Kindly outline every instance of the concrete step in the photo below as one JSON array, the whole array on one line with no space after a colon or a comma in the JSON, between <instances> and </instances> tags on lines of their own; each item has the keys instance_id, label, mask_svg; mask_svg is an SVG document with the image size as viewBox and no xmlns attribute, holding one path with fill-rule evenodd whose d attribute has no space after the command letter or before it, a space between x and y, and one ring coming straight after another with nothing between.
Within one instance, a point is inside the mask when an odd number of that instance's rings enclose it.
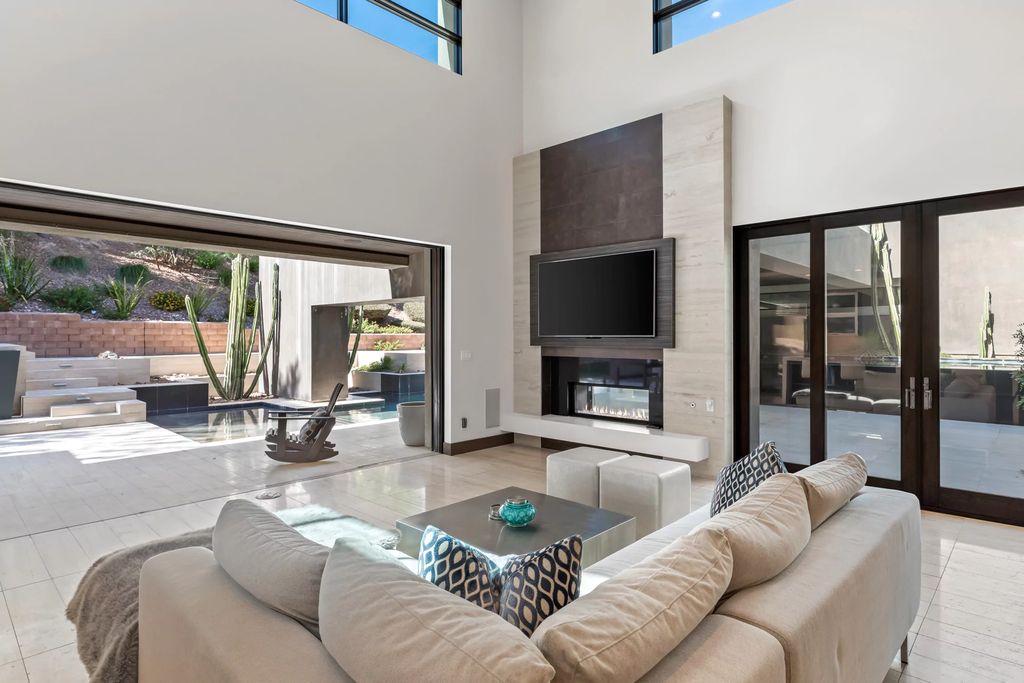
<instances>
[{"instance_id":1,"label":"concrete step","mask_svg":"<svg viewBox=\"0 0 1024 683\"><path fill-rule=\"evenodd\" d=\"M51 389L74 388L82 388L95 387L99 386L97 377L69 377L71 378L31 379L26 381L26 390L31 391Z\"/></svg>"},{"instance_id":2,"label":"concrete step","mask_svg":"<svg viewBox=\"0 0 1024 683\"><path fill-rule=\"evenodd\" d=\"M22 417L49 417L51 407L57 405L80 404L96 402L130 400L135 399L136 395L133 390L121 387L100 386L96 387L75 389L71 388L27 391L22 398Z\"/></svg>"},{"instance_id":3,"label":"concrete step","mask_svg":"<svg viewBox=\"0 0 1024 683\"><path fill-rule=\"evenodd\" d=\"M65 417L79 415L90 415L116 413L118 409L119 401L101 401L99 402L93 402L76 404L56 405L51 406L50 411L50 417Z\"/></svg>"},{"instance_id":4,"label":"concrete step","mask_svg":"<svg viewBox=\"0 0 1024 683\"><path fill-rule=\"evenodd\" d=\"M108 385L116 385L119 381L119 372L117 368L69 368L67 369L48 369L32 371L26 375L29 381L64 380L74 378L94 378L99 386Z\"/></svg>"},{"instance_id":5,"label":"concrete step","mask_svg":"<svg viewBox=\"0 0 1024 683\"><path fill-rule=\"evenodd\" d=\"M78 415L17 418L0 421L0 435L7 435L97 426L128 423L146 421L146 403L134 399L113 402L116 407L114 412Z\"/></svg>"},{"instance_id":6,"label":"concrete step","mask_svg":"<svg viewBox=\"0 0 1024 683\"><path fill-rule=\"evenodd\" d=\"M29 374L29 378L33 378L33 373L37 371L55 370L86 369L92 370L101 369L117 369L117 363L115 359L104 359L92 357L66 357L62 358L38 358L27 361L27 370Z\"/></svg>"}]
</instances>

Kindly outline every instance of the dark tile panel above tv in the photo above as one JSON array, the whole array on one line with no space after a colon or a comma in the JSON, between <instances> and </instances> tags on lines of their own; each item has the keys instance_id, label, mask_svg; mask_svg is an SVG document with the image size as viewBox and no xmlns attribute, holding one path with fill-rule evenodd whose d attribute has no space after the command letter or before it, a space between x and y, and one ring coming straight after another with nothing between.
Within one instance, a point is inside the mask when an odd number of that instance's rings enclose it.
<instances>
[{"instance_id":1,"label":"dark tile panel above tv","mask_svg":"<svg viewBox=\"0 0 1024 683\"><path fill-rule=\"evenodd\" d=\"M661 238L663 234L662 116L654 116L541 150L540 155L541 193L541 253L553 252Z\"/></svg>"}]
</instances>

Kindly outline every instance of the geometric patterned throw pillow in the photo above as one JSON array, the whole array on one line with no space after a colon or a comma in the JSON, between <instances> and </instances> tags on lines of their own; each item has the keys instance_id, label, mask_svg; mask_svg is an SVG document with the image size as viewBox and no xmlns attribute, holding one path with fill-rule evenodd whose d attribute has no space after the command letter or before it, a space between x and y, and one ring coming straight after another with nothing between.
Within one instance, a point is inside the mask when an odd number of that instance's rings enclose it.
<instances>
[{"instance_id":1,"label":"geometric patterned throw pillow","mask_svg":"<svg viewBox=\"0 0 1024 683\"><path fill-rule=\"evenodd\" d=\"M433 526L428 526L423 533L419 552L418 575L445 590L492 612L497 612L495 580L500 568L480 551Z\"/></svg>"},{"instance_id":2,"label":"geometric patterned throw pillow","mask_svg":"<svg viewBox=\"0 0 1024 683\"><path fill-rule=\"evenodd\" d=\"M528 638L544 619L579 596L582 552L582 537L574 535L535 552L510 558L501 570L498 585L498 613L507 621L519 628Z\"/></svg>"},{"instance_id":3,"label":"geometric patterned throw pillow","mask_svg":"<svg viewBox=\"0 0 1024 683\"><path fill-rule=\"evenodd\" d=\"M772 440L761 444L749 455L723 468L717 478L710 505L710 515L714 516L726 509L773 475L786 472L782 457Z\"/></svg>"}]
</instances>

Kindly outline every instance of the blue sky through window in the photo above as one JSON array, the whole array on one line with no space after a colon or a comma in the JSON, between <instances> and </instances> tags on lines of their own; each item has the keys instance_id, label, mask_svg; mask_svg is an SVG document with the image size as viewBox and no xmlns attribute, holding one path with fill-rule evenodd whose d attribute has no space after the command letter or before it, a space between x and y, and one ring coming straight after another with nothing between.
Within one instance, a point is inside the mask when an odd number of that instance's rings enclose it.
<instances>
[{"instance_id":1,"label":"blue sky through window","mask_svg":"<svg viewBox=\"0 0 1024 683\"><path fill-rule=\"evenodd\" d=\"M784 4L790 0L707 0L699 4L678 13L663 21L660 28L662 37L661 44L662 50L738 22L777 6ZM661 7L674 3L662 1Z\"/></svg>"},{"instance_id":2,"label":"blue sky through window","mask_svg":"<svg viewBox=\"0 0 1024 683\"><path fill-rule=\"evenodd\" d=\"M446 42L427 31L375 5L367 0L348 0L348 24L434 63L438 62L439 41ZM439 0L396 0L397 3L439 24L444 25L443 18L439 20ZM333 18L339 18L339 0L296 0Z\"/></svg>"}]
</instances>

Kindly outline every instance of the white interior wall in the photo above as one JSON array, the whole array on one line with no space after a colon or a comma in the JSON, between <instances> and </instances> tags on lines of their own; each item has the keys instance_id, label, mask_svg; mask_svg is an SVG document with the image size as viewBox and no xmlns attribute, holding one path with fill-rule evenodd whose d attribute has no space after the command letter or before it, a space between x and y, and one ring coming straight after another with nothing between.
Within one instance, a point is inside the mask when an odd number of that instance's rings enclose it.
<instances>
[{"instance_id":1,"label":"white interior wall","mask_svg":"<svg viewBox=\"0 0 1024 683\"><path fill-rule=\"evenodd\" d=\"M0 11L0 177L419 240L449 245L448 283L449 309L447 392L448 442L495 434L483 428L485 388L511 386L511 264L512 158L521 151L521 14L518 0L467 1L464 19L464 75L459 76L290 0L47 0L1 0ZM471 360L459 361L461 349L471 352ZM462 416L469 417L469 429L458 428Z\"/></svg>"},{"instance_id":2,"label":"white interior wall","mask_svg":"<svg viewBox=\"0 0 1024 683\"><path fill-rule=\"evenodd\" d=\"M1024 185L1024 134L1024 89L1018 86L1024 57L1024 3L1017 0L899 0L797 0L656 55L652 54L652 3L639 0L524 0L524 150L531 151L720 94L733 101L733 222L742 224Z\"/></svg>"}]
</instances>

